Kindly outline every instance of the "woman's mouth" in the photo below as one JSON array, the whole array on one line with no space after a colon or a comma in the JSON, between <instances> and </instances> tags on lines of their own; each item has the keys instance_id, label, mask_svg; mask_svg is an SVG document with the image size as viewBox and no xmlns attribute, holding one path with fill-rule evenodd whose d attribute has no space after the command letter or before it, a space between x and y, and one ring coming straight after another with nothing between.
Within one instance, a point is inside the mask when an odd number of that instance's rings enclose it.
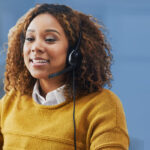
<instances>
[{"instance_id":1,"label":"woman's mouth","mask_svg":"<svg viewBox=\"0 0 150 150\"><path fill-rule=\"evenodd\" d=\"M49 64L49 60L48 60L41 58L37 58L33 59L28 60L31 62L33 66L41 66Z\"/></svg>"}]
</instances>

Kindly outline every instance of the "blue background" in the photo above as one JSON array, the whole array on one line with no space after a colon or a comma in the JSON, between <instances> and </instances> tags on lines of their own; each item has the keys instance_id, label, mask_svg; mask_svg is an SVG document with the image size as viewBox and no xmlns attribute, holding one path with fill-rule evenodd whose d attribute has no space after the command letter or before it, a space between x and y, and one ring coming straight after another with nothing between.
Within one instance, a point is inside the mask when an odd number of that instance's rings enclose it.
<instances>
[{"instance_id":1,"label":"blue background","mask_svg":"<svg viewBox=\"0 0 150 150\"><path fill-rule=\"evenodd\" d=\"M149 150L150 133L149 129L150 123L149 114L150 116L150 87L149 89L150 81L150 17L150 0L32 0L28 1L18 0L0 0L0 71L0 79L1 83L4 77L5 59L6 51L2 50L7 46L7 35L10 28L15 25L16 21L30 8L34 6L35 4L45 2L54 3L65 4L75 9L94 16L104 23L107 30L106 34L112 47L112 51L114 55L114 62L112 68L113 75L114 79L112 83L113 86L111 90L115 92L120 98L122 102L126 116L129 134L131 141L130 146L130 150ZM0 98L5 93L0 88Z\"/></svg>"}]
</instances>

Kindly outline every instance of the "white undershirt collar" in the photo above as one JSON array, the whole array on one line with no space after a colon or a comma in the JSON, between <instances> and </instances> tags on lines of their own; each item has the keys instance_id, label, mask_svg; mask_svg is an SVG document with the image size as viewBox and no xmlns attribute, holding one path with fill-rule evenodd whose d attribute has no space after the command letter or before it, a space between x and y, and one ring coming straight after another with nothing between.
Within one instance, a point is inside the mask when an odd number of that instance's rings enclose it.
<instances>
[{"instance_id":1,"label":"white undershirt collar","mask_svg":"<svg viewBox=\"0 0 150 150\"><path fill-rule=\"evenodd\" d=\"M36 82L33 89L32 98L38 103L44 105L56 105L61 103L65 101L65 96L64 98L63 90L65 86L66 85L64 85L60 87L55 90L52 91L48 93L47 94L45 99L44 97L40 95L39 88L39 83L37 80Z\"/></svg>"}]
</instances>

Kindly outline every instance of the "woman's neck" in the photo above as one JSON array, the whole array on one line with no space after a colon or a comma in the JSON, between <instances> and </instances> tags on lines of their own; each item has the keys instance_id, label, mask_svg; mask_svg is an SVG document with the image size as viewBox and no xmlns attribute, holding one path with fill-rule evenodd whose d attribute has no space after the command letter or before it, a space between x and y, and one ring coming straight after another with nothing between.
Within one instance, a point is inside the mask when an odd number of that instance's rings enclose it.
<instances>
[{"instance_id":1,"label":"woman's neck","mask_svg":"<svg viewBox=\"0 0 150 150\"><path fill-rule=\"evenodd\" d=\"M58 88L64 84L62 81L62 77L60 81L60 78L56 77L55 78L49 79L45 80L47 79L40 79L39 82L39 90L41 95L45 97L47 93L54 90Z\"/></svg>"}]
</instances>

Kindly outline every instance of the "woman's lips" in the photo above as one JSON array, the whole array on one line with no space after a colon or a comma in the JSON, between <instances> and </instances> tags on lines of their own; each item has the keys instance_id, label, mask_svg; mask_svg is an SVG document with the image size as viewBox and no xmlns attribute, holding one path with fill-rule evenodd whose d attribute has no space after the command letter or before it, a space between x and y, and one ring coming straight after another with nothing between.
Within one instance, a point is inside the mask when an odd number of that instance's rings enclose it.
<instances>
[{"instance_id":1,"label":"woman's lips","mask_svg":"<svg viewBox=\"0 0 150 150\"><path fill-rule=\"evenodd\" d=\"M33 58L35 59L30 59L30 63L31 62L33 66L41 66L49 64L49 60L41 58Z\"/></svg>"}]
</instances>

